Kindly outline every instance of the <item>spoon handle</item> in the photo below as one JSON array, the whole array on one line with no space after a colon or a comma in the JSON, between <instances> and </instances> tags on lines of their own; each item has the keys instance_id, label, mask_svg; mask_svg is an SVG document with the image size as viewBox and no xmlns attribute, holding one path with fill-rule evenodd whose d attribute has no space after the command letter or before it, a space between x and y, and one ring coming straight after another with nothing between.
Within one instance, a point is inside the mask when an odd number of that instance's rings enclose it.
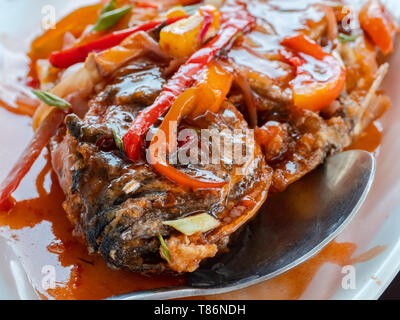
<instances>
[{"instance_id":1,"label":"spoon handle","mask_svg":"<svg viewBox=\"0 0 400 320\"><path fill-rule=\"evenodd\" d=\"M172 287L167 287L129 293L111 297L107 300L160 300L173 299L194 296L208 294L213 294L209 291L219 291L216 289L208 289L196 288L185 286L176 286Z\"/></svg>"}]
</instances>

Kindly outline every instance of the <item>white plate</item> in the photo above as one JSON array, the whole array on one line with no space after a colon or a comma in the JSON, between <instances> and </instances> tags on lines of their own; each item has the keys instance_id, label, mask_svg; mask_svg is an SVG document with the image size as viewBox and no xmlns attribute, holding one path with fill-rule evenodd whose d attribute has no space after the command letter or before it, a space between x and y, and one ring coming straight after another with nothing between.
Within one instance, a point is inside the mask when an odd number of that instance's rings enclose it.
<instances>
[{"instance_id":1,"label":"white plate","mask_svg":"<svg viewBox=\"0 0 400 320\"><path fill-rule=\"evenodd\" d=\"M380 121L383 128L383 140L377 158L378 163L376 177L371 191L364 205L355 219L338 238L337 242L349 242L357 244L357 250L354 255L361 255L371 249L371 256L365 255L367 261L354 264L356 279L356 289L343 289L341 285L345 275L341 266L325 263L316 274L301 298L306 299L377 299L387 287L400 269L400 162L398 158L400 151L400 91L398 87L400 80L400 46L397 44L397 50L390 60L391 66L389 74L385 81L384 88L392 99L393 105ZM32 30L38 30L42 15L41 7L50 3L55 6L58 19L72 8L77 6L83 1L45 0L16 0L12 1L0 0L0 10L3 14L0 20L0 67L12 73L12 67L1 61L1 55L6 56L1 51L1 43L16 52L23 52L28 50L26 42L16 41L17 37L32 36ZM4 240L0 239L0 299L15 299L38 298L18 258L18 252L13 252ZM16 157L16 153L23 148L27 140L15 138L12 145L7 149L0 150L0 180L4 177ZM262 283L249 289L221 296L219 298L262 298L269 297L269 287L267 283ZM399 16L400 4L397 0L387 0L392 12ZM28 125L30 119L23 119L18 122L26 124L21 128L29 137L31 130ZM0 109L0 127L13 130L13 124L1 120L1 115L4 111ZM10 137L0 136L0 145L4 145ZM382 251L376 257L372 258L374 252Z\"/></svg>"}]
</instances>

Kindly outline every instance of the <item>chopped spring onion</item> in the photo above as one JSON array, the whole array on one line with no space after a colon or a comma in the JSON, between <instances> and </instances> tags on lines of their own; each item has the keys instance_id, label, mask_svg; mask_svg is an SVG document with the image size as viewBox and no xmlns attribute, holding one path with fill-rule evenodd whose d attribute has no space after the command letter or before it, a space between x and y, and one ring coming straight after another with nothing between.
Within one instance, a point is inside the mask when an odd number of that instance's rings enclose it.
<instances>
[{"instance_id":1,"label":"chopped spring onion","mask_svg":"<svg viewBox=\"0 0 400 320\"><path fill-rule=\"evenodd\" d=\"M206 213L203 213L195 215L176 220L168 221L164 221L163 224L172 227L177 230L188 236L190 236L198 232L206 232L215 228L219 225L219 221L210 215Z\"/></svg>"},{"instance_id":2,"label":"chopped spring onion","mask_svg":"<svg viewBox=\"0 0 400 320\"><path fill-rule=\"evenodd\" d=\"M171 262L169 249L168 248L161 234L158 234L159 242L160 240L162 251L161 249L161 254L162 258L163 258L169 263Z\"/></svg>"},{"instance_id":3,"label":"chopped spring onion","mask_svg":"<svg viewBox=\"0 0 400 320\"><path fill-rule=\"evenodd\" d=\"M123 143L122 139L123 135L121 132L120 128L116 127L113 127L112 130L114 140L116 145L119 150L124 151Z\"/></svg>"},{"instance_id":4,"label":"chopped spring onion","mask_svg":"<svg viewBox=\"0 0 400 320\"><path fill-rule=\"evenodd\" d=\"M37 90L32 90L33 93L43 102L49 106L58 107L56 108L65 109L69 109L71 106L71 104L65 100L61 98L60 98L53 94L45 91Z\"/></svg>"},{"instance_id":5,"label":"chopped spring onion","mask_svg":"<svg viewBox=\"0 0 400 320\"><path fill-rule=\"evenodd\" d=\"M103 31L108 29L112 27L132 9L132 6L125 6L118 9L113 10L105 12L101 14L100 15L96 24L93 28L94 31Z\"/></svg>"},{"instance_id":6,"label":"chopped spring onion","mask_svg":"<svg viewBox=\"0 0 400 320\"><path fill-rule=\"evenodd\" d=\"M348 35L343 33L339 33L338 36L340 42L343 43L355 41L358 37L358 35L356 34L352 35Z\"/></svg>"},{"instance_id":7,"label":"chopped spring onion","mask_svg":"<svg viewBox=\"0 0 400 320\"><path fill-rule=\"evenodd\" d=\"M116 0L111 0L106 4L105 4L101 12L99 13L101 14L111 11L115 9L116 9Z\"/></svg>"}]
</instances>

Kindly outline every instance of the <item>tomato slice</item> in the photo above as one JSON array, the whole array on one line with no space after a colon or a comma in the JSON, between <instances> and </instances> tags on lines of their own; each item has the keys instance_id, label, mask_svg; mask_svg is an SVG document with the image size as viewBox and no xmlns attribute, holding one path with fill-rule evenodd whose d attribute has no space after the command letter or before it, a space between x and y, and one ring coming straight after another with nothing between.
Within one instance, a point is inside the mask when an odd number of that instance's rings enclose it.
<instances>
[{"instance_id":1,"label":"tomato slice","mask_svg":"<svg viewBox=\"0 0 400 320\"><path fill-rule=\"evenodd\" d=\"M359 19L361 27L385 55L389 54L393 52L394 46L394 37L397 29L391 17L379 0L369 0L362 8L359 14Z\"/></svg>"},{"instance_id":2,"label":"tomato slice","mask_svg":"<svg viewBox=\"0 0 400 320\"><path fill-rule=\"evenodd\" d=\"M293 50L281 50L282 57L289 63L295 67L296 77L289 83L292 89L294 105L300 108L311 110L316 112L321 110L337 99L343 90L345 83L345 70L338 59L332 55L326 52L315 42L303 34L301 34L291 37L285 38L281 44Z\"/></svg>"}]
</instances>

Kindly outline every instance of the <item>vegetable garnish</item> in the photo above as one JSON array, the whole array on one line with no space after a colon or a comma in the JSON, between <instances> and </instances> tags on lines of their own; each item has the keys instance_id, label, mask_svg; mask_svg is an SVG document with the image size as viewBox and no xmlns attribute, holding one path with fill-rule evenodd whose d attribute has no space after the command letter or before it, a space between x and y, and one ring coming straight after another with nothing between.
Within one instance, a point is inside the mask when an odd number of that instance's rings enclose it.
<instances>
[{"instance_id":1,"label":"vegetable garnish","mask_svg":"<svg viewBox=\"0 0 400 320\"><path fill-rule=\"evenodd\" d=\"M237 10L233 10L228 12L224 12L221 16L223 22L221 26L220 31L210 42L194 53L179 69L171 78L164 87L160 94L152 105L142 110L134 120L129 129L123 138L126 154L132 161L136 161L140 156L140 151L142 144L142 137L160 116L168 110L179 95L194 83L196 75L207 65L211 62L219 51L231 43L233 38L240 32L252 25L255 20L244 8L238 6Z\"/></svg>"},{"instance_id":2,"label":"vegetable garnish","mask_svg":"<svg viewBox=\"0 0 400 320\"><path fill-rule=\"evenodd\" d=\"M50 106L56 107L62 109L67 109L71 108L71 104L65 100L61 98L60 98L53 94L45 91L37 90L32 90L33 93L43 102L47 105Z\"/></svg>"},{"instance_id":3,"label":"vegetable garnish","mask_svg":"<svg viewBox=\"0 0 400 320\"><path fill-rule=\"evenodd\" d=\"M219 10L209 4L208 6L203 6L194 14L173 24L170 25L163 28L160 33L160 39L159 44L161 49L167 54L176 58L180 58L187 57L200 48L203 43L217 34L219 28L220 14Z\"/></svg>"},{"instance_id":4,"label":"vegetable garnish","mask_svg":"<svg viewBox=\"0 0 400 320\"><path fill-rule=\"evenodd\" d=\"M214 181L206 180L202 178L198 177L192 177L178 170L174 167L167 163L165 156L157 155L152 154L152 164L156 171L179 185L189 187L194 190L201 189L213 189L222 187L226 182L222 180L220 181Z\"/></svg>"},{"instance_id":5,"label":"vegetable garnish","mask_svg":"<svg viewBox=\"0 0 400 320\"><path fill-rule=\"evenodd\" d=\"M190 114L190 118L193 119L203 114L208 110L212 112L217 113L231 88L233 80L233 75L217 64L218 63L211 62L199 76L196 85L198 87L197 102L195 110Z\"/></svg>"},{"instance_id":6,"label":"vegetable garnish","mask_svg":"<svg viewBox=\"0 0 400 320\"><path fill-rule=\"evenodd\" d=\"M342 43L352 42L356 40L357 39L359 35L358 34L348 35L343 33L339 33L338 36L339 41Z\"/></svg>"},{"instance_id":7,"label":"vegetable garnish","mask_svg":"<svg viewBox=\"0 0 400 320\"><path fill-rule=\"evenodd\" d=\"M177 126L181 120L191 114L197 103L198 93L198 88L189 88L177 98L165 116L160 126L159 127L155 136L151 142L152 146L155 142L156 137L157 139L157 133L162 131L167 140L166 146L169 153L175 151L177 142L176 135ZM176 125L175 128L170 128L173 126L169 125L175 121Z\"/></svg>"},{"instance_id":8,"label":"vegetable garnish","mask_svg":"<svg viewBox=\"0 0 400 320\"><path fill-rule=\"evenodd\" d=\"M155 136L151 142L149 150L150 162L158 172L177 184L189 187L194 190L199 189L209 189L221 187L225 184L225 181L209 180L197 177L192 177L176 169L168 164L164 155L157 153L156 140L158 136L158 132L162 132L164 137L168 140L166 144L166 151L170 153L176 150L177 146L176 141L177 127L181 120L187 117L194 118L205 113L207 109L213 112L218 112L232 84L233 76L215 63L211 63L201 74L196 85L182 93L175 101L164 118ZM172 128L171 123L176 123L175 128Z\"/></svg>"},{"instance_id":9,"label":"vegetable garnish","mask_svg":"<svg viewBox=\"0 0 400 320\"><path fill-rule=\"evenodd\" d=\"M116 0L111 0L107 3L106 3L100 13L102 14L113 10L116 9Z\"/></svg>"},{"instance_id":10,"label":"vegetable garnish","mask_svg":"<svg viewBox=\"0 0 400 320\"><path fill-rule=\"evenodd\" d=\"M200 177L193 177L182 172L169 164L166 159L166 155L162 153L165 150L159 150L157 142L157 133L151 143L149 149L150 163L158 173L166 177L177 184L183 186L188 187L194 190L201 189L212 189L221 187L226 184L224 180L211 180ZM197 89L191 88L179 96L171 108L169 113L166 116L167 121L163 121L160 130L165 132L166 137L169 137L169 131L167 130L169 122L174 118L179 119L189 114L193 109L197 100L193 94L193 92ZM173 149L177 145L169 143L167 145L169 150ZM173 138L172 141L176 142Z\"/></svg>"},{"instance_id":11,"label":"vegetable garnish","mask_svg":"<svg viewBox=\"0 0 400 320\"><path fill-rule=\"evenodd\" d=\"M111 28L112 27L122 18L128 13L132 10L132 6L125 6L118 9L113 10L104 12L100 15L96 24L93 28L94 31L103 31Z\"/></svg>"},{"instance_id":12,"label":"vegetable garnish","mask_svg":"<svg viewBox=\"0 0 400 320\"><path fill-rule=\"evenodd\" d=\"M389 14L379 0L370 0L365 3L361 10L359 14L359 19L361 28L370 36L373 41L379 48L386 55L392 52L394 48L394 38L397 27Z\"/></svg>"},{"instance_id":13,"label":"vegetable garnish","mask_svg":"<svg viewBox=\"0 0 400 320\"><path fill-rule=\"evenodd\" d=\"M77 63L84 62L85 60L91 52L100 52L120 44L123 40L132 34L141 31L148 31L162 24L169 25L187 16L180 16L166 19L162 21L158 20L149 22L135 27L114 32L101 38L89 43L58 52L54 52L50 55L49 60L52 65L58 68L67 68Z\"/></svg>"},{"instance_id":14,"label":"vegetable garnish","mask_svg":"<svg viewBox=\"0 0 400 320\"><path fill-rule=\"evenodd\" d=\"M35 133L27 148L26 148L6 178L0 186L0 209L5 209L4 206L7 205L9 197L16 189L25 175L26 175L41 152L44 147L48 144L50 139L55 133L57 128L63 121L65 114L61 109L55 109L40 125L38 129Z\"/></svg>"},{"instance_id":15,"label":"vegetable garnish","mask_svg":"<svg viewBox=\"0 0 400 320\"><path fill-rule=\"evenodd\" d=\"M158 9L160 6L158 4L150 3L152 2L143 1L139 1L135 0L134 3L135 6L138 7L145 8L149 8Z\"/></svg>"},{"instance_id":16,"label":"vegetable garnish","mask_svg":"<svg viewBox=\"0 0 400 320\"><path fill-rule=\"evenodd\" d=\"M95 24L98 18L101 9L103 6L101 3L84 7L83 7L71 13L62 19L56 24L55 28L47 30L44 34L39 37L32 42L30 51L28 55L32 60L33 63L39 59L47 59L51 54L53 52L62 48L65 38L65 34L68 32L77 38L83 33L87 26ZM79 23L75 22L79 21Z\"/></svg>"},{"instance_id":17,"label":"vegetable garnish","mask_svg":"<svg viewBox=\"0 0 400 320\"><path fill-rule=\"evenodd\" d=\"M176 220L168 221L164 221L163 224L174 228L175 229L188 236L190 236L196 233L201 232L203 233L214 229L219 226L220 222L216 219L210 215L206 213L203 213L195 215Z\"/></svg>"},{"instance_id":18,"label":"vegetable garnish","mask_svg":"<svg viewBox=\"0 0 400 320\"><path fill-rule=\"evenodd\" d=\"M124 151L124 147L123 146L121 130L117 127L113 127L112 130L114 140L115 144L119 150Z\"/></svg>"},{"instance_id":19,"label":"vegetable garnish","mask_svg":"<svg viewBox=\"0 0 400 320\"><path fill-rule=\"evenodd\" d=\"M163 258L169 263L171 262L170 253L168 248L161 234L159 232L158 236L161 246L160 251L162 259Z\"/></svg>"},{"instance_id":20,"label":"vegetable garnish","mask_svg":"<svg viewBox=\"0 0 400 320\"><path fill-rule=\"evenodd\" d=\"M280 50L282 57L296 69L296 77L289 83L292 89L294 105L300 108L307 109L314 111L319 111L337 99L343 90L345 85L346 73L339 59L330 54L326 53L318 44L303 34L300 34L293 37L285 38L281 43L294 51Z\"/></svg>"},{"instance_id":21,"label":"vegetable garnish","mask_svg":"<svg viewBox=\"0 0 400 320\"><path fill-rule=\"evenodd\" d=\"M189 187L194 190L199 189L210 189L222 187L226 181L220 180L221 181L205 179L200 177L193 177L176 169L167 162L165 154L159 154L160 150L157 149L157 133L151 143L149 148L150 162L156 171L160 174L179 185ZM172 151L176 149L176 141L173 137L177 134L169 131L169 125L170 121L177 121L191 113L194 108L197 99L193 94L196 89L192 88L182 94L175 102L166 116L159 129L161 131L165 132L165 137L171 138L167 146L168 151Z\"/></svg>"},{"instance_id":22,"label":"vegetable garnish","mask_svg":"<svg viewBox=\"0 0 400 320\"><path fill-rule=\"evenodd\" d=\"M167 113L158 129L164 132L165 137L168 137L167 146L167 152L175 152L177 139L176 132L170 132L171 126L170 124L174 121L178 127L178 124L186 117L193 119L203 114L208 110L217 114L231 87L233 79L233 75L225 70L217 64L212 62L209 66L202 71L196 83L196 85L179 95Z\"/></svg>"}]
</instances>

